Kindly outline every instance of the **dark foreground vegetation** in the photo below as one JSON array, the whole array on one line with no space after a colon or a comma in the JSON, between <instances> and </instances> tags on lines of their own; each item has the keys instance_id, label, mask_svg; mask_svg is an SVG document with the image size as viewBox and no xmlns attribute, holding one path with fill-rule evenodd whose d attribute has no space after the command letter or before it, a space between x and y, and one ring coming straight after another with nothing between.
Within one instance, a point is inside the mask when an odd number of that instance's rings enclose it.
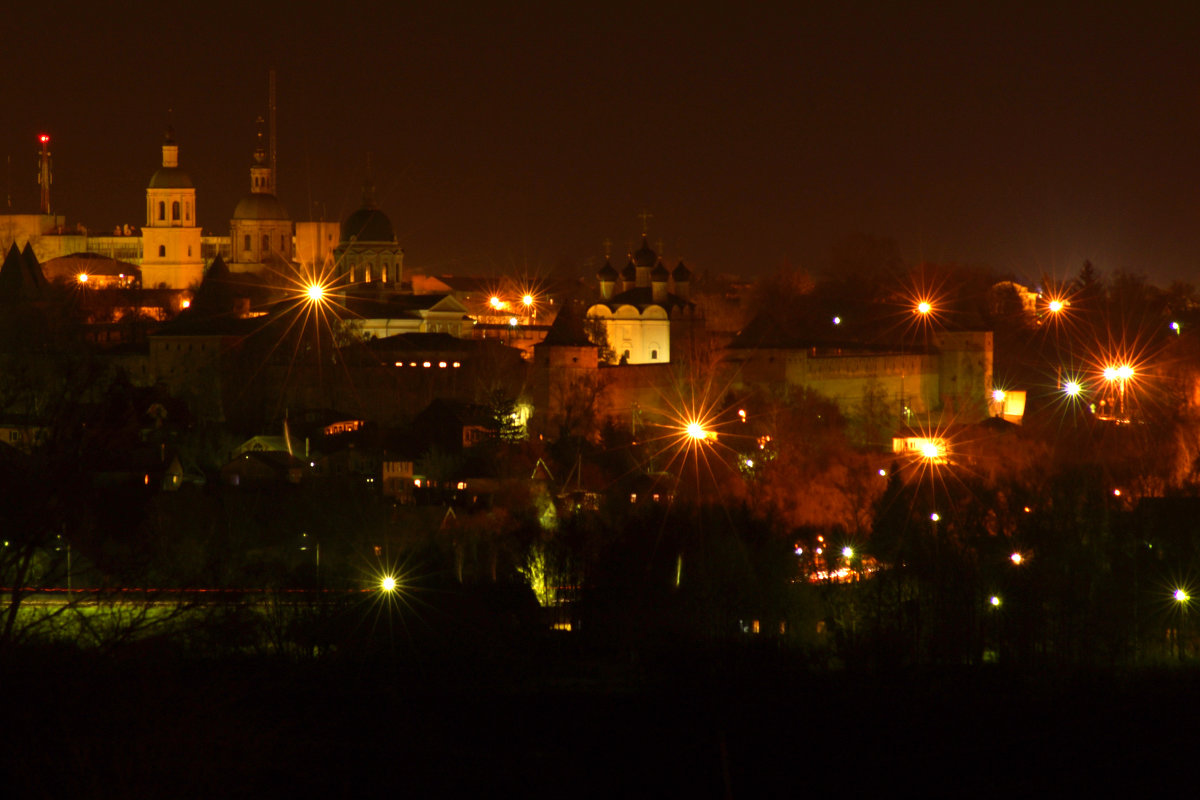
<instances>
[{"instance_id":1,"label":"dark foreground vegetation","mask_svg":"<svg viewBox=\"0 0 1200 800\"><path fill-rule=\"evenodd\" d=\"M816 671L800 657L761 640L702 647L664 647L627 651L593 649L574 638L446 641L421 649L399 632L368 655L301 661L268 656L208 658L167 646L104 654L65 647L32 648L9 654L0 668L6 699L1 767L9 796L166 797L263 796L633 796L752 797L877 792L884 796L1008 796L1091 793L1136 787L1139 796L1155 795L1186 780L1196 737L1195 716L1200 676L1183 670L1020 672L994 668L934 668L865 673Z\"/></svg>"}]
</instances>

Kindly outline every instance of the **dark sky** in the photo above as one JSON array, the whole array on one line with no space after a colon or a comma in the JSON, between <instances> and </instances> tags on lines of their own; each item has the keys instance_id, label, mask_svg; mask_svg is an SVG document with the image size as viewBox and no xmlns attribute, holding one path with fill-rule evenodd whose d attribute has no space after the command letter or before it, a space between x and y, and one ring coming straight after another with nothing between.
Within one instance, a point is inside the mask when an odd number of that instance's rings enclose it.
<instances>
[{"instance_id":1,"label":"dark sky","mask_svg":"<svg viewBox=\"0 0 1200 800\"><path fill-rule=\"evenodd\" d=\"M904 3L746 4L701 11L696 3L524 5L332 3L311 16L298 3L192 3L181 18L159 11L169 4L83 12L31 7L5 11L0 134L15 208L36 205L36 134L44 128L54 136L54 210L95 230L143 221L144 187L157 165L170 108L182 162L197 184L199 219L207 232L226 234L233 207L247 187L256 116L267 113L268 68L277 68L279 193L294 219L342 218L358 207L369 154L380 203L396 225L410 270L543 275L561 264L592 272L608 238L617 257L640 236L639 211L651 211L650 239L695 268L755 275L786 264L823 269L835 241L852 233L894 238L906 259L983 264L1022 276L1074 274L1086 258L1104 272L1128 269L1162 283L1178 278L1200 283L1200 11L1187 4L964 4L960 10Z\"/></svg>"}]
</instances>

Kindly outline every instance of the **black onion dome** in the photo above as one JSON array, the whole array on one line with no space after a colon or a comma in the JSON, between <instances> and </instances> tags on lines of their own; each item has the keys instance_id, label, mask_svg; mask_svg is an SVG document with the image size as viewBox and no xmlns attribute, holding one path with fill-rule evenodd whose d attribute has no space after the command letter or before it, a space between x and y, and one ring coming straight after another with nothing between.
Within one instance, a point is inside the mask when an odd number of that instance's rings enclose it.
<instances>
[{"instance_id":1,"label":"black onion dome","mask_svg":"<svg viewBox=\"0 0 1200 800\"><path fill-rule=\"evenodd\" d=\"M691 272L681 260L672 273L673 279L678 282L688 281L690 278Z\"/></svg>"},{"instance_id":2,"label":"black onion dome","mask_svg":"<svg viewBox=\"0 0 1200 800\"><path fill-rule=\"evenodd\" d=\"M639 267L653 267L657 259L657 255L654 250L649 247L645 235L643 235L643 240L642 247L634 253L634 263Z\"/></svg>"},{"instance_id":3,"label":"black onion dome","mask_svg":"<svg viewBox=\"0 0 1200 800\"><path fill-rule=\"evenodd\" d=\"M633 281L636 277L636 268L634 262L631 258L621 272L621 277L627 281Z\"/></svg>"},{"instance_id":4,"label":"black onion dome","mask_svg":"<svg viewBox=\"0 0 1200 800\"><path fill-rule=\"evenodd\" d=\"M655 266L651 273L652 280L664 282L669 278L670 274L660 259Z\"/></svg>"},{"instance_id":5,"label":"black onion dome","mask_svg":"<svg viewBox=\"0 0 1200 800\"><path fill-rule=\"evenodd\" d=\"M618 278L618 274L614 267L611 264L610 260L606 259L604 266L597 272L597 280L604 282L613 282Z\"/></svg>"}]
</instances>

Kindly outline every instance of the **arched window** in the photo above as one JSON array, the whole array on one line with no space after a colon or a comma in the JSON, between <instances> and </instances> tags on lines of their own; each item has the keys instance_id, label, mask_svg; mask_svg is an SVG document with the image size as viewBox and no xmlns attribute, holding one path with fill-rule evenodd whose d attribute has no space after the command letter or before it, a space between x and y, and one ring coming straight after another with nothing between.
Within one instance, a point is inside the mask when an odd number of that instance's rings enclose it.
<instances>
[{"instance_id":1,"label":"arched window","mask_svg":"<svg viewBox=\"0 0 1200 800\"><path fill-rule=\"evenodd\" d=\"M166 250L165 245L160 245L158 248L158 256L161 258L165 258L166 254Z\"/></svg>"},{"instance_id":2,"label":"arched window","mask_svg":"<svg viewBox=\"0 0 1200 800\"><path fill-rule=\"evenodd\" d=\"M243 249L247 255L251 251L251 235L247 233L244 237L244 245Z\"/></svg>"},{"instance_id":3,"label":"arched window","mask_svg":"<svg viewBox=\"0 0 1200 800\"><path fill-rule=\"evenodd\" d=\"M190 222L191 216L191 206L190 202L185 204L185 220Z\"/></svg>"},{"instance_id":4,"label":"arched window","mask_svg":"<svg viewBox=\"0 0 1200 800\"><path fill-rule=\"evenodd\" d=\"M264 258L270 251L269 234L262 234L262 247Z\"/></svg>"},{"instance_id":5,"label":"arched window","mask_svg":"<svg viewBox=\"0 0 1200 800\"><path fill-rule=\"evenodd\" d=\"M172 220L177 222L180 218L180 204L178 201L174 201L172 205Z\"/></svg>"},{"instance_id":6,"label":"arched window","mask_svg":"<svg viewBox=\"0 0 1200 800\"><path fill-rule=\"evenodd\" d=\"M161 201L158 204L158 220L166 220L165 214L166 214L165 202Z\"/></svg>"},{"instance_id":7,"label":"arched window","mask_svg":"<svg viewBox=\"0 0 1200 800\"><path fill-rule=\"evenodd\" d=\"M187 252L189 259L192 255L192 247L190 244L187 249Z\"/></svg>"},{"instance_id":8,"label":"arched window","mask_svg":"<svg viewBox=\"0 0 1200 800\"><path fill-rule=\"evenodd\" d=\"M388 266L385 262L381 268L380 274L382 282L387 283L388 281Z\"/></svg>"}]
</instances>

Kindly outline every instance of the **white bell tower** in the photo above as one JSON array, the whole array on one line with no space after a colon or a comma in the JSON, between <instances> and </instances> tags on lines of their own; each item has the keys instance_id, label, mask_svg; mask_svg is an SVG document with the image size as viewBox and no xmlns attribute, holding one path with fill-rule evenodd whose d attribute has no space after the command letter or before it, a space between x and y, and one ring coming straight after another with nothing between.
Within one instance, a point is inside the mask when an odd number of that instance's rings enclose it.
<instances>
[{"instance_id":1,"label":"white bell tower","mask_svg":"<svg viewBox=\"0 0 1200 800\"><path fill-rule=\"evenodd\" d=\"M199 284L203 277L204 265L201 255L201 230L196 221L195 189L189 176L178 165L178 148L169 128L162 147L162 166L151 178L146 195L146 222L142 232L142 288L187 289Z\"/></svg>"}]
</instances>

